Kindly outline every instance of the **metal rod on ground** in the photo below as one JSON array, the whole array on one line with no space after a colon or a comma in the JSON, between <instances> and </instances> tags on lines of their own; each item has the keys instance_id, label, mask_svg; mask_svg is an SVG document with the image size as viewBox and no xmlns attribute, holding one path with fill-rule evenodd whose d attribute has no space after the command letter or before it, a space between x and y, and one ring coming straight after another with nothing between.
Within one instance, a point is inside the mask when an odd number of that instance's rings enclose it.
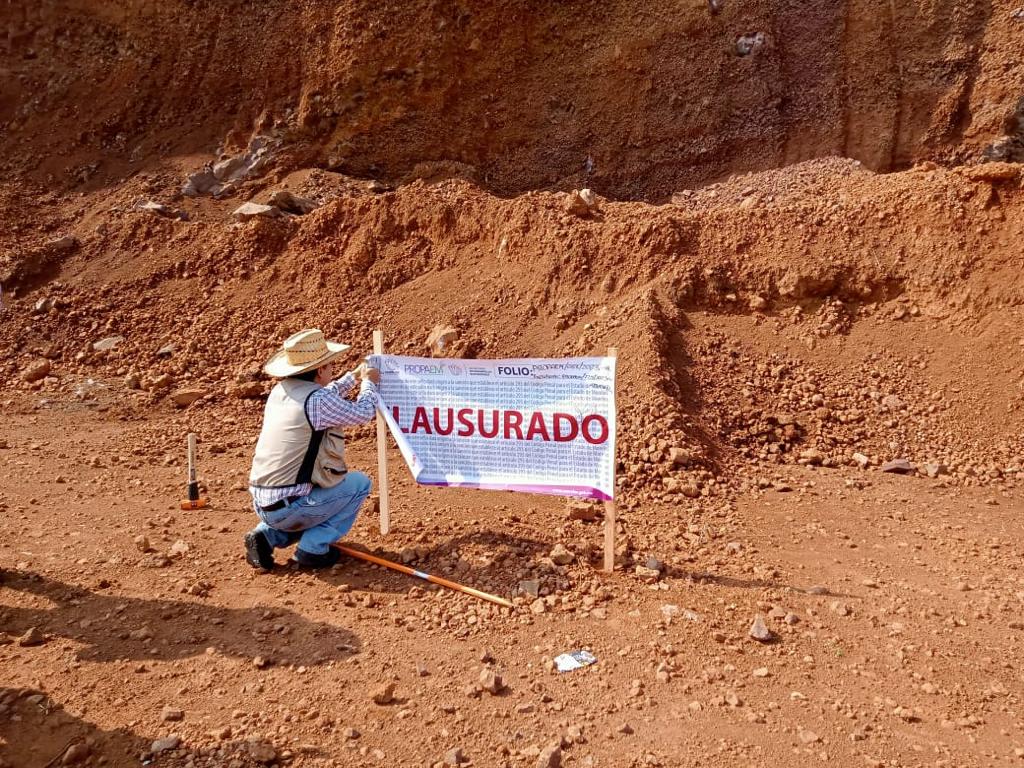
<instances>
[{"instance_id":1,"label":"metal rod on ground","mask_svg":"<svg viewBox=\"0 0 1024 768\"><path fill-rule=\"evenodd\" d=\"M616 515L617 509L615 500L612 498L605 502L604 539L604 570L610 573L614 571L615 559L615 549ZM613 452L612 461L612 494L614 498L615 492L615 480L616 458ZM617 359L617 348L610 347L606 356Z\"/></svg>"},{"instance_id":2,"label":"metal rod on ground","mask_svg":"<svg viewBox=\"0 0 1024 768\"><path fill-rule=\"evenodd\" d=\"M388 534L390 527L390 517L387 466L387 427L382 415L378 412L376 416L376 426L378 457L379 528L382 535ZM382 330L373 330L373 350L375 355L383 355L383 335Z\"/></svg>"},{"instance_id":3,"label":"metal rod on ground","mask_svg":"<svg viewBox=\"0 0 1024 768\"><path fill-rule=\"evenodd\" d=\"M419 578L435 584L479 598L504 607L513 608L512 602L506 599L462 585L444 578L431 575L404 565L339 544L332 545L347 555Z\"/></svg>"}]
</instances>

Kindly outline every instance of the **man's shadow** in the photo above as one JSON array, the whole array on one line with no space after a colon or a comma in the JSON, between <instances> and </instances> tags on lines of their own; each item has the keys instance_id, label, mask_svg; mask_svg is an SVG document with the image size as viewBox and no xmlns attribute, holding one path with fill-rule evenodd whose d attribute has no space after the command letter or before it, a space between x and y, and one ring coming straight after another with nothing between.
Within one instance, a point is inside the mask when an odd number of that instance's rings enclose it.
<instances>
[{"instance_id":1,"label":"man's shadow","mask_svg":"<svg viewBox=\"0 0 1024 768\"><path fill-rule=\"evenodd\" d=\"M71 750L75 753L85 753L94 760L100 757L105 759L104 765L114 768L128 767L137 768L140 756L150 748L150 741L128 730L120 729L105 731L94 724L71 715L46 695L30 689L0 688L0 706L5 707L5 716L0 718L0 756L7 766L36 766L63 765L62 758Z\"/></svg>"},{"instance_id":2,"label":"man's shadow","mask_svg":"<svg viewBox=\"0 0 1024 768\"><path fill-rule=\"evenodd\" d=\"M223 654L250 659L261 657L269 663L312 666L348 657L360 649L358 637L346 629L329 624L313 622L292 611L275 606L234 609L189 602L110 595L57 581L36 573L4 571L0 594L12 589L51 603L46 607L0 606L0 630L19 636L33 626L43 633L67 638L86 646L79 650L79 659L94 661L133 660L175 660L201 655L210 647Z\"/></svg>"}]
</instances>

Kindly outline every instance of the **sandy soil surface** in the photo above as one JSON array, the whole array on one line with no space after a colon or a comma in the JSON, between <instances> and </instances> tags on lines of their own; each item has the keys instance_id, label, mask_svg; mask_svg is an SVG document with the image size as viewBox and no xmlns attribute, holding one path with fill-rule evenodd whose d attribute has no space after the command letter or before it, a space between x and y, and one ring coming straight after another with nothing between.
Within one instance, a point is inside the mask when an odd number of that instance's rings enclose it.
<instances>
[{"instance_id":1,"label":"sandy soil surface","mask_svg":"<svg viewBox=\"0 0 1024 768\"><path fill-rule=\"evenodd\" d=\"M85 401L37 393L4 402L0 612L4 632L3 757L11 766L41 766L78 743L95 765L248 765L275 761L297 765L554 765L703 765L768 764L975 765L1014 764L1024 748L1021 669L1021 493L851 468L784 466L763 483L715 504L650 502L622 516L622 534L644 544L630 561L660 560L663 575L599 572L600 522L567 521L567 506L555 498L415 488L392 451L393 531L383 540L371 515L362 517L350 541L398 559L407 551L418 567L515 599L515 610L502 609L348 559L325 575L297 572L286 565L260 576L243 563L240 537L254 522L244 485L260 412L258 400L234 414L165 408L127 420L116 380ZM201 473L214 505L208 510L182 511L184 434L192 428L201 436ZM599 663L564 675L552 670L552 657L578 648L592 651ZM350 445L353 465L373 468L376 448L369 434ZM555 566L548 556L557 542L575 554L571 565ZM773 635L765 644L748 635L758 615ZM223 420L251 439L223 442ZM521 593L520 581L539 580L541 600ZM393 702L378 705L373 698L392 682ZM181 739L176 747L149 757L165 738Z\"/></svg>"}]
</instances>

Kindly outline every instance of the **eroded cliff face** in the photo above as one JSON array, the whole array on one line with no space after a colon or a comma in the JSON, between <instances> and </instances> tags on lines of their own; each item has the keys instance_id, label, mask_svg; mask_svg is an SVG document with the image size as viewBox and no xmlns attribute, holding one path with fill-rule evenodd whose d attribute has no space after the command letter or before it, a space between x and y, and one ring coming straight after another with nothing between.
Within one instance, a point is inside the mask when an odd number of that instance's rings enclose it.
<instances>
[{"instance_id":1,"label":"eroded cliff face","mask_svg":"<svg viewBox=\"0 0 1024 768\"><path fill-rule=\"evenodd\" d=\"M987 151L1013 159L1024 77L1015 41L1024 25L1006 3L977 0L868 0L789 2L675 2L513 2L504 4L355 2L336 7L321 3L79 2L0 8L7 34L0 81L0 117L5 166L67 181L101 181L158 155L204 153L242 145L255 126L286 129L299 163L394 180L462 175L503 196L531 189L586 185L617 199L663 200L676 191L745 171L762 170L820 156L845 155L883 172L926 158L961 159Z\"/></svg>"}]
</instances>

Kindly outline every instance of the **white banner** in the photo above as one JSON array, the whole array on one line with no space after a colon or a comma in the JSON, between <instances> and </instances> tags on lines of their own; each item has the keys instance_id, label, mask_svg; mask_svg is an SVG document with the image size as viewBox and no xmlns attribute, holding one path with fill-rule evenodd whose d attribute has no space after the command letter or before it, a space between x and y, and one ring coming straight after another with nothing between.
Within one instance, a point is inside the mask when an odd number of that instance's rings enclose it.
<instances>
[{"instance_id":1,"label":"white banner","mask_svg":"<svg viewBox=\"0 0 1024 768\"><path fill-rule=\"evenodd\" d=\"M416 481L421 484L521 491L606 500L614 499L615 442L615 357L549 359L467 360L380 355L369 358L381 372L381 410Z\"/></svg>"}]
</instances>

